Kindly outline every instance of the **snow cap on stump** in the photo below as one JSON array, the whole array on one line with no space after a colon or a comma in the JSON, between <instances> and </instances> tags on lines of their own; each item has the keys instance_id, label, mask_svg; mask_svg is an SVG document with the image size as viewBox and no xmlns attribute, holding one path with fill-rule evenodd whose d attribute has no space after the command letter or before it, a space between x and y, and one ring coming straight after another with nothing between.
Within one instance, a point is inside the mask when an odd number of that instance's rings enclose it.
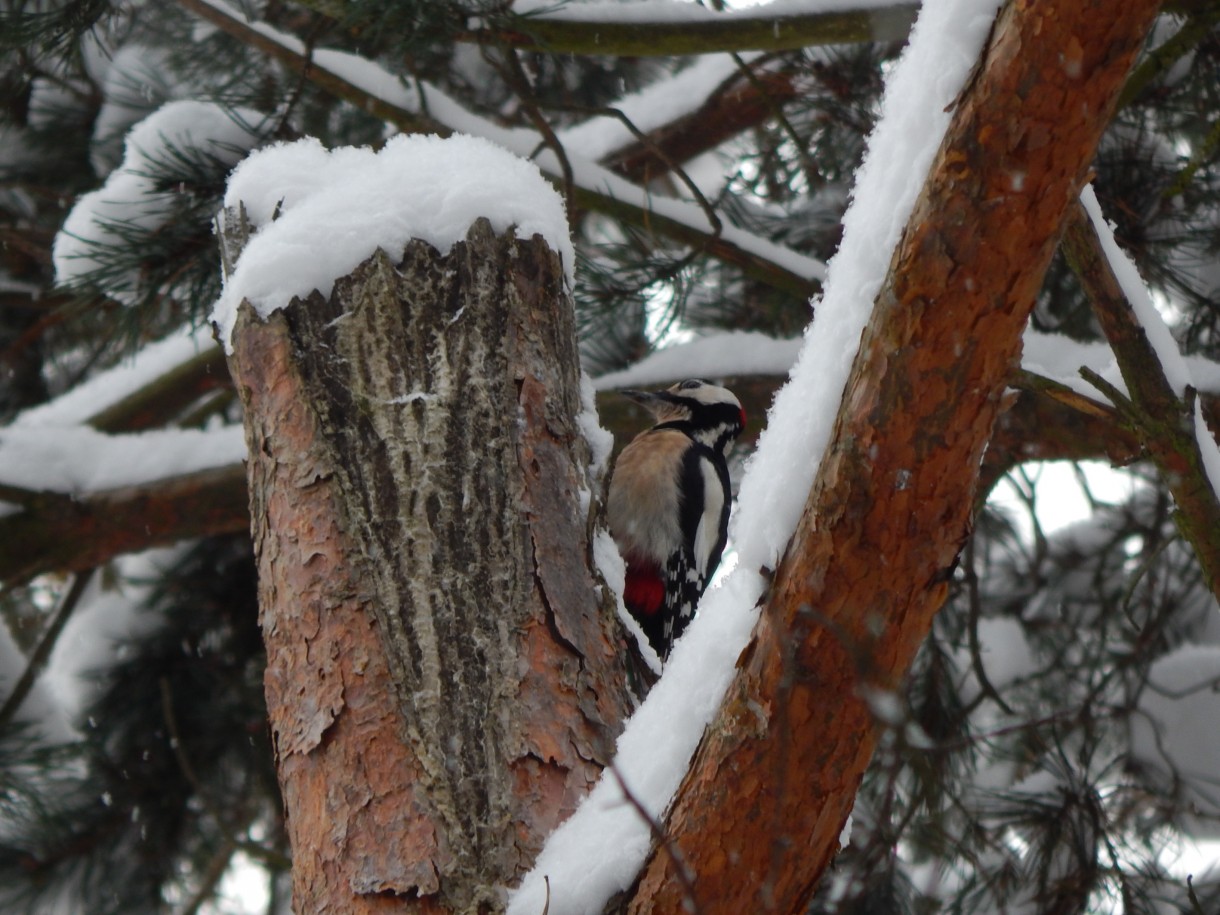
<instances>
[{"instance_id":1,"label":"snow cap on stump","mask_svg":"<svg viewBox=\"0 0 1220 915\"><path fill-rule=\"evenodd\" d=\"M534 165L481 138L459 135L443 139L435 136L397 135L380 148L346 147L329 150L313 137L271 146L253 153L232 172L224 202L227 212L242 206L253 231L211 314L228 349L238 307L244 299L263 317L314 290L329 297L335 280L348 274L380 248L393 257L400 254L412 238L422 239L444 253L465 236L472 223L485 216L498 234L514 227L519 238L541 235L561 257L571 285L574 256L563 201Z\"/></svg>"}]
</instances>

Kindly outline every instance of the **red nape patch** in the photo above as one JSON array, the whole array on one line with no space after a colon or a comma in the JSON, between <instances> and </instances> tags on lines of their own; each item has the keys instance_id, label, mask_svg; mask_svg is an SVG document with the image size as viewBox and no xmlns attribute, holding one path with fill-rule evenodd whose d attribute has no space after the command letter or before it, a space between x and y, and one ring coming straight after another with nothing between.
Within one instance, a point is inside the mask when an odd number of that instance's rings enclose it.
<instances>
[{"instance_id":1,"label":"red nape patch","mask_svg":"<svg viewBox=\"0 0 1220 915\"><path fill-rule=\"evenodd\" d=\"M628 609L635 614L650 616L656 613L662 605L665 591L663 582L657 572L650 567L642 569L629 567L627 571L623 599Z\"/></svg>"},{"instance_id":2,"label":"red nape patch","mask_svg":"<svg viewBox=\"0 0 1220 915\"><path fill-rule=\"evenodd\" d=\"M746 412L743 407L739 409L740 417L740 422L743 429L747 426L747 417Z\"/></svg>"}]
</instances>

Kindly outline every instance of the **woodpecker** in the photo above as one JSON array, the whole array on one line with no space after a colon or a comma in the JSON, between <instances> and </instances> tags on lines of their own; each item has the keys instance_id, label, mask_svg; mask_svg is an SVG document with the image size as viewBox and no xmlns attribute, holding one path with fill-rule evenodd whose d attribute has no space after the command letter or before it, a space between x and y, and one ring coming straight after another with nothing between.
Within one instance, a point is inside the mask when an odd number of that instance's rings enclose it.
<instances>
[{"instance_id":1,"label":"woodpecker","mask_svg":"<svg viewBox=\"0 0 1220 915\"><path fill-rule=\"evenodd\" d=\"M746 415L737 398L729 390L701 379L689 379L660 392L622 391L624 395L651 411L657 424L635 437L618 456L609 486L607 505L609 528L626 563L624 602L663 661L689 622L725 547L731 498L726 452L745 427Z\"/></svg>"}]
</instances>

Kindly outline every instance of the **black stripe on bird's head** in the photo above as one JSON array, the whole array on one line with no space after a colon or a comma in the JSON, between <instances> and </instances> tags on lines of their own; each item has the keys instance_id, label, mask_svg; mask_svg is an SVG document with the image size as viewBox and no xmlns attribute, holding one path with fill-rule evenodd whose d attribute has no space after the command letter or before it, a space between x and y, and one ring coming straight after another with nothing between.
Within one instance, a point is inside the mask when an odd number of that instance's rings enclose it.
<instances>
[{"instance_id":1,"label":"black stripe on bird's head","mask_svg":"<svg viewBox=\"0 0 1220 915\"><path fill-rule=\"evenodd\" d=\"M721 450L740 434L746 423L745 412L736 396L729 390L703 379L688 379L661 391L649 392L625 389L622 394L647 409L656 419L658 425L673 424L683 427L693 437L707 445Z\"/></svg>"}]
</instances>

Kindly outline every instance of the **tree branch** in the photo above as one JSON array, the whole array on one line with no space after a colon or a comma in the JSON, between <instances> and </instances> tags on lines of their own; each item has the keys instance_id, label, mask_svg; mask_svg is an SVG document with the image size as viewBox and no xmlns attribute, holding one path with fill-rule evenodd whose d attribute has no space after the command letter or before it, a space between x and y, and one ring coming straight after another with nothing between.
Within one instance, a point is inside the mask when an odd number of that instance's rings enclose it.
<instances>
[{"instance_id":1,"label":"tree branch","mask_svg":"<svg viewBox=\"0 0 1220 915\"><path fill-rule=\"evenodd\" d=\"M248 529L245 476L242 467L235 466L105 493L67 495L0 487L0 499L21 505L22 512L0 516L0 541L13 545L0 553L0 582L14 587L43 572L85 570L120 555L196 536L236 532ZM1023 392L1001 417L985 457L980 491L986 493L1003 474L1026 461L1104 459L1121 466L1143 455L1139 438L1119 422L1114 410L1030 373L1020 372L1013 384ZM757 375L733 377L729 382L753 420L743 441L749 443L756 438L782 377ZM600 420L621 442L642 422L629 402L609 391L597 395ZM211 363L212 356L202 354L199 363L193 360L172 374L190 390L189 375ZM157 398L152 391L132 395L131 404L154 402ZM166 406L181 399L174 386L163 391ZM1216 409L1218 398L1208 395L1204 408ZM145 417L150 414L137 411L133 416Z\"/></svg>"},{"instance_id":2,"label":"tree branch","mask_svg":"<svg viewBox=\"0 0 1220 915\"><path fill-rule=\"evenodd\" d=\"M407 132L432 132L446 137L456 130L482 135L527 158L543 144L541 136L531 131L508 131L467 112L432 86L419 84L423 109L434 113L431 117L422 115L413 102L413 95L391 74L371 62L330 51L317 51L307 58L298 40L260 24L252 23L224 5L203 0L178 0L179 4L234 37L258 49L310 79L326 91ZM655 199L647 191L569 153L576 183L573 196L576 205L655 232L740 268L749 277L804 299L818 291L823 264L736 228L717 234L694 203L673 199ZM563 168L542 156L538 167L563 190ZM358 59L361 71L338 70L335 62ZM388 98L384 86L397 86L396 99Z\"/></svg>"},{"instance_id":3,"label":"tree branch","mask_svg":"<svg viewBox=\"0 0 1220 915\"><path fill-rule=\"evenodd\" d=\"M999 416L984 456L978 490L978 501L982 501L1004 475L1025 462L1064 460L1107 460L1115 466L1125 466L1141 458L1144 452L1138 437L1119 422L1116 412L1111 407L1099 412L1092 405L1087 409L1077 409L1076 402L1095 403L1077 394L1073 400L1062 399L1054 394L1026 387L1027 382L1018 382L1016 386L1021 389L1012 405ZM1026 377L1029 373L1021 372L1019 376Z\"/></svg>"},{"instance_id":4,"label":"tree branch","mask_svg":"<svg viewBox=\"0 0 1220 915\"><path fill-rule=\"evenodd\" d=\"M1112 348L1127 388L1127 398L1111 397L1124 423L1138 436L1175 500L1175 520L1184 537L1191 543L1213 593L1220 596L1220 504L1205 471L1194 429L1193 391L1184 402L1174 390L1145 331L1127 299L1102 248L1100 238L1083 205L1078 202L1070 208L1063 243L1063 251L1084 287L1099 323Z\"/></svg>"},{"instance_id":5,"label":"tree branch","mask_svg":"<svg viewBox=\"0 0 1220 915\"><path fill-rule=\"evenodd\" d=\"M785 15L767 14L766 7L747 13L717 15L702 19L655 18L631 21L583 21L577 18L563 18L564 14L513 17L508 26L476 31L460 36L459 40L512 45L524 50L552 53L629 56L671 56L726 52L791 50L818 45L901 40L907 35L916 15L917 4L899 1L888 7Z\"/></svg>"},{"instance_id":6,"label":"tree branch","mask_svg":"<svg viewBox=\"0 0 1220 915\"><path fill-rule=\"evenodd\" d=\"M491 26L456 35L457 40L547 53L634 56L668 56L754 50L792 50L807 46L904 39L913 23L918 4L909 0L897 0L888 7L777 15L764 9L699 19L691 18L689 7L681 18L659 17L627 21L583 20L567 12L500 16ZM346 0L298 0L299 4L336 19L343 20L351 7Z\"/></svg>"},{"instance_id":7,"label":"tree branch","mask_svg":"<svg viewBox=\"0 0 1220 915\"><path fill-rule=\"evenodd\" d=\"M1012 0L999 15L981 66L955 106L952 123L899 244L856 357L829 447L787 553L779 565L756 630L716 719L708 729L668 817L667 832L696 876L700 904L708 914L748 911L800 912L837 850L837 840L873 750L878 729L861 691L897 688L945 598L970 521L984 450L1001 407L1025 327L1068 206L1077 196L1125 78L1160 4L1151 0L1115 4L1056 0ZM679 911L683 900L668 855L652 853L629 911ZM863 648L870 662L863 672L855 659ZM1089 118L1063 116L1067 110L1092 112ZM1014 170L1024 177L1019 191L1012 186Z\"/></svg>"},{"instance_id":8,"label":"tree branch","mask_svg":"<svg viewBox=\"0 0 1220 915\"><path fill-rule=\"evenodd\" d=\"M163 426L209 391L232 387L232 383L225 365L224 354L219 346L212 346L204 349L194 356L172 368L146 385L93 415L88 421L88 425L105 432L135 431Z\"/></svg>"},{"instance_id":9,"label":"tree branch","mask_svg":"<svg viewBox=\"0 0 1220 915\"><path fill-rule=\"evenodd\" d=\"M24 502L20 512L0 516L0 540L6 547L0 554L0 580L12 587L46 571L81 571L95 567L116 556L190 538L249 530L244 466L239 464L151 483L85 495L39 493Z\"/></svg>"},{"instance_id":10,"label":"tree branch","mask_svg":"<svg viewBox=\"0 0 1220 915\"><path fill-rule=\"evenodd\" d=\"M18 712L45 666L64 627L78 605L86 587L91 579L93 570L85 570L76 575L27 661L25 669L0 708L0 733L2 733Z\"/></svg>"}]
</instances>

